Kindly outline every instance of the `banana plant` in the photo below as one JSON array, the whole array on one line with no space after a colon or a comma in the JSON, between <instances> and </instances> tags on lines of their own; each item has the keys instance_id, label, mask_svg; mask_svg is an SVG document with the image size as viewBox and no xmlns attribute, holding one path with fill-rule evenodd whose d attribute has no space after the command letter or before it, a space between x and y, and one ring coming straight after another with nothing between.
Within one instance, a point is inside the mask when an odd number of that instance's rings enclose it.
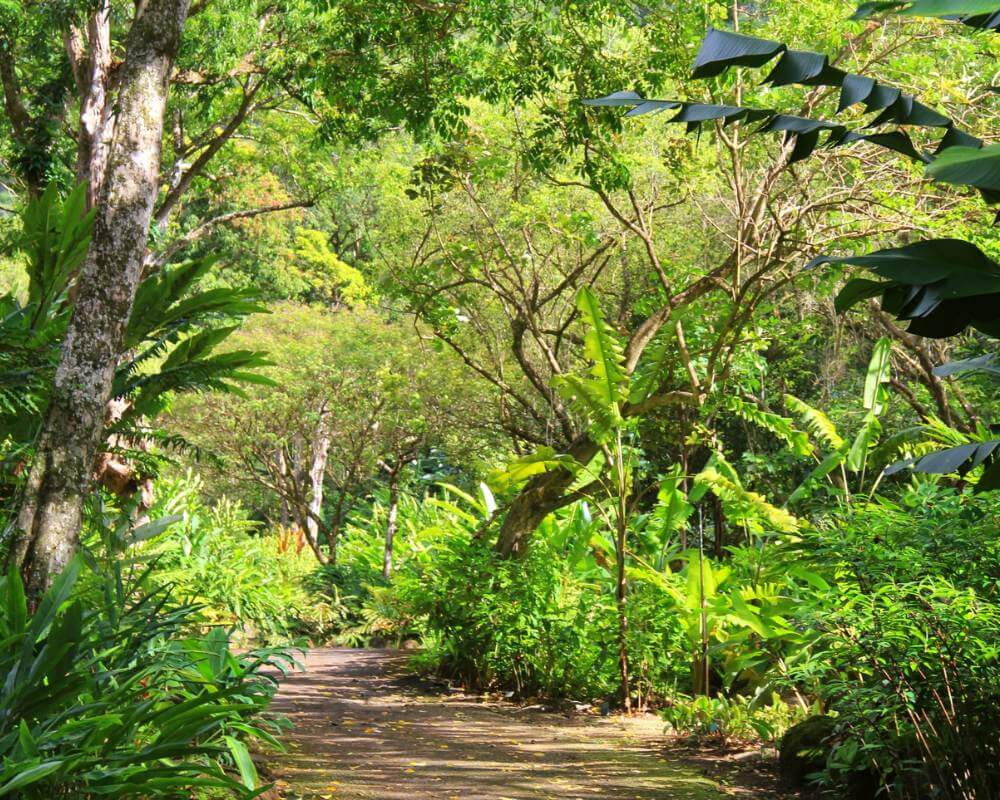
<instances>
[{"instance_id":1,"label":"banana plant","mask_svg":"<svg viewBox=\"0 0 1000 800\"><path fill-rule=\"evenodd\" d=\"M628 505L638 453L629 443L635 422L626 417L624 410L629 400L631 384L640 378L631 378L625 367L624 348L619 336L606 321L597 298L589 288L583 286L577 294L576 305L585 328L583 353L590 363L590 369L583 375L567 374L556 376L552 385L573 410L587 421L589 432L598 449L594 458L586 465L546 447L510 463L505 471L496 473L490 478L494 488L502 489L522 482L533 475L558 467L565 468L576 474L578 490L599 489L612 501L610 514L598 503L595 509L614 533L616 602L618 611L618 642L622 700L627 711L631 709L626 606L628 591L626 560L629 519Z\"/></svg>"},{"instance_id":2,"label":"banana plant","mask_svg":"<svg viewBox=\"0 0 1000 800\"><path fill-rule=\"evenodd\" d=\"M857 477L859 487L863 487L870 457L882 434L882 428L879 418L888 406L889 394L885 386L890 381L892 342L886 336L876 342L867 368L862 403L865 413L859 428L852 438L845 438L826 414L792 395L785 395L786 405L800 418L804 426L817 442L818 464L788 498L785 505L792 505L811 496L818 483L836 471L840 474L840 487L849 503L851 496L849 475ZM874 492L881 478L881 473L871 487L870 493Z\"/></svg>"},{"instance_id":3,"label":"banana plant","mask_svg":"<svg viewBox=\"0 0 1000 800\"><path fill-rule=\"evenodd\" d=\"M632 488L636 458L635 449L629 446L625 439L635 424L624 416L623 410L629 398L630 381L624 365L624 348L618 336L605 320L596 296L588 287L582 287L577 296L577 308L586 327L584 339L584 356L592 362L588 375L560 375L554 381L554 386L571 407L587 419L591 435L599 447L603 462L596 461L589 465L597 483L601 485L612 499L614 520L607 520L614 533L616 602L618 615L619 664L622 701L628 713L631 701L626 604L628 591L626 560L629 520L628 503Z\"/></svg>"}]
</instances>

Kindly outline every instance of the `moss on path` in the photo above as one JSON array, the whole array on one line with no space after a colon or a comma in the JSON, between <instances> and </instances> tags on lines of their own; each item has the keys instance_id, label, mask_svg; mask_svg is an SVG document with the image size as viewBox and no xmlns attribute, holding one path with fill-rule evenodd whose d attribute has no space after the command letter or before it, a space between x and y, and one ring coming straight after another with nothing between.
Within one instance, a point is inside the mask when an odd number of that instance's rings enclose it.
<instances>
[{"instance_id":1,"label":"moss on path","mask_svg":"<svg viewBox=\"0 0 1000 800\"><path fill-rule=\"evenodd\" d=\"M695 766L666 760L656 753L662 726L656 719L629 719L563 715L481 702L478 698L447 697L419 692L404 675L405 654L384 650L321 649L312 651L306 659L307 671L287 678L275 702L275 709L289 718L296 728L285 737L289 752L277 758L273 773L283 797L316 800L375 798L382 800L569 800L575 798L604 798L614 800L710 800L724 796Z\"/></svg>"}]
</instances>

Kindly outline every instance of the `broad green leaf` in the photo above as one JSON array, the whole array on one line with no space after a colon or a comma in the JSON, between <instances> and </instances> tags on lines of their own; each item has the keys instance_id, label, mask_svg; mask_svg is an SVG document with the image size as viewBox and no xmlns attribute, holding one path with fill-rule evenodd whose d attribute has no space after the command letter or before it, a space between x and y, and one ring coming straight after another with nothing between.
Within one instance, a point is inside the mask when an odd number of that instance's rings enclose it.
<instances>
[{"instance_id":1,"label":"broad green leaf","mask_svg":"<svg viewBox=\"0 0 1000 800\"><path fill-rule=\"evenodd\" d=\"M951 147L944 150L927 166L926 173L936 181L952 184L969 186L990 191L1000 191L1000 142L980 148L966 147Z\"/></svg>"},{"instance_id":2,"label":"broad green leaf","mask_svg":"<svg viewBox=\"0 0 1000 800\"><path fill-rule=\"evenodd\" d=\"M564 468L574 471L580 466L569 455L558 455L552 447L542 446L534 453L516 459L508 463L506 470L495 471L489 476L488 483L498 491L504 491L520 484L532 477L553 469Z\"/></svg>"},{"instance_id":3,"label":"broad green leaf","mask_svg":"<svg viewBox=\"0 0 1000 800\"><path fill-rule=\"evenodd\" d=\"M619 404L627 399L627 377L624 370L624 358L622 346L617 335L606 322L597 299L593 292L587 287L582 287L577 295L577 307L587 327L584 342L584 354L592 363L591 373L597 385L601 387L601 397L607 405L614 407L617 415Z\"/></svg>"},{"instance_id":4,"label":"broad green leaf","mask_svg":"<svg viewBox=\"0 0 1000 800\"><path fill-rule=\"evenodd\" d=\"M870 412L864 419L861 427L854 439L846 456L845 465L848 470L853 473L861 472L865 467L869 451L876 442L882 430L881 425L874 412Z\"/></svg>"},{"instance_id":5,"label":"broad green leaf","mask_svg":"<svg viewBox=\"0 0 1000 800\"><path fill-rule=\"evenodd\" d=\"M250 790L256 789L258 785L258 777L256 769L248 750L244 743L232 736L226 736L225 740L236 764L243 784Z\"/></svg>"},{"instance_id":6,"label":"broad green leaf","mask_svg":"<svg viewBox=\"0 0 1000 800\"><path fill-rule=\"evenodd\" d=\"M864 407L876 414L881 413L881 407L878 401L880 387L890 379L892 343L888 337L881 337L875 343L870 361L867 367L863 398Z\"/></svg>"},{"instance_id":7,"label":"broad green leaf","mask_svg":"<svg viewBox=\"0 0 1000 800\"><path fill-rule=\"evenodd\" d=\"M816 483L839 467L845 460L847 452L846 444L842 442L841 446L826 456L809 474L787 499L786 505L791 505L812 495Z\"/></svg>"},{"instance_id":8,"label":"broad green leaf","mask_svg":"<svg viewBox=\"0 0 1000 800\"><path fill-rule=\"evenodd\" d=\"M14 792L39 781L58 771L63 766L64 760L49 760L22 771L9 781L0 787L0 797L7 796Z\"/></svg>"}]
</instances>

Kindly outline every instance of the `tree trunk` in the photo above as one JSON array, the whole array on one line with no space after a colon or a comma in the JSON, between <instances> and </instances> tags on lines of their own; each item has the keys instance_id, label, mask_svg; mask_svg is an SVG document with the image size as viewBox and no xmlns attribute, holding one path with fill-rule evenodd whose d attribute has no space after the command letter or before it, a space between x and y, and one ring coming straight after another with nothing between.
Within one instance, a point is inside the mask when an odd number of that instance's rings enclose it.
<instances>
[{"instance_id":1,"label":"tree trunk","mask_svg":"<svg viewBox=\"0 0 1000 800\"><path fill-rule=\"evenodd\" d=\"M401 471L401 465L397 463L389 474L389 502L385 538L385 543L382 575L387 580L391 577L393 553L393 544L397 526L399 491L399 483Z\"/></svg>"},{"instance_id":2,"label":"tree trunk","mask_svg":"<svg viewBox=\"0 0 1000 800\"><path fill-rule=\"evenodd\" d=\"M74 65L74 73L80 96L79 127L77 141L77 158L76 173L77 181L87 184L87 206L92 209L98 201L104 183L109 153L109 145L113 129L113 118L108 96L110 74L112 65L110 0L99 0L87 23L85 44L82 39L82 31L72 27L65 33L67 50Z\"/></svg>"},{"instance_id":3,"label":"tree trunk","mask_svg":"<svg viewBox=\"0 0 1000 800\"><path fill-rule=\"evenodd\" d=\"M307 535L314 541L319 542L320 524L324 492L324 482L331 438L326 429L326 422L327 416L324 412L320 417L320 421L317 430L317 435L312 448L312 461L309 471L310 491L307 520Z\"/></svg>"},{"instance_id":4,"label":"tree trunk","mask_svg":"<svg viewBox=\"0 0 1000 800\"><path fill-rule=\"evenodd\" d=\"M79 290L63 346L50 401L17 523L19 529L10 557L20 568L30 595L37 598L77 550L83 503L90 488L93 465L103 439L105 413L128 319L131 313L148 239L150 219L157 192L164 114L170 73L187 14L189 0L150 0L139 10L128 35L105 183L101 192L90 249L79 280Z\"/></svg>"},{"instance_id":5,"label":"tree trunk","mask_svg":"<svg viewBox=\"0 0 1000 800\"><path fill-rule=\"evenodd\" d=\"M616 600L618 619L620 686L624 710L628 714L631 710L630 672L628 642L627 591L626 556L628 521L626 486L624 480L620 481L617 514L616 549ZM625 468L621 462L622 454L620 448L617 454L619 461L618 470Z\"/></svg>"},{"instance_id":6,"label":"tree trunk","mask_svg":"<svg viewBox=\"0 0 1000 800\"><path fill-rule=\"evenodd\" d=\"M725 554L725 544L726 520L722 502L718 496L712 495L714 534L713 548L714 546L714 556L718 559L722 559Z\"/></svg>"},{"instance_id":7,"label":"tree trunk","mask_svg":"<svg viewBox=\"0 0 1000 800\"><path fill-rule=\"evenodd\" d=\"M565 495L566 490L576 479L570 471L561 468L549 471L531 478L511 504L500 531L495 549L503 557L520 557L526 553L530 537L548 514L571 502L575 498ZM588 463L599 448L589 437L584 436L574 441L567 453L581 463Z\"/></svg>"},{"instance_id":8,"label":"tree trunk","mask_svg":"<svg viewBox=\"0 0 1000 800\"><path fill-rule=\"evenodd\" d=\"M275 450L275 460L278 478L277 485L282 486L287 482L288 468L283 446L278 446ZM279 498L280 506L280 512L279 523L282 528L288 528L291 523L291 516L289 503L286 494L282 491Z\"/></svg>"}]
</instances>

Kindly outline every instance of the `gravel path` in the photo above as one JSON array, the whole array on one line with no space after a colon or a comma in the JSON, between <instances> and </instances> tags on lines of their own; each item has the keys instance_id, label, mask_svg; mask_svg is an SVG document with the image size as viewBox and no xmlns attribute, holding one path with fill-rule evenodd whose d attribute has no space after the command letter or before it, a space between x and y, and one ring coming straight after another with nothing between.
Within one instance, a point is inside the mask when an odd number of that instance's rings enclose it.
<instances>
[{"instance_id":1,"label":"gravel path","mask_svg":"<svg viewBox=\"0 0 1000 800\"><path fill-rule=\"evenodd\" d=\"M275 700L274 709L289 718L296 727L285 737L289 753L276 757L271 771L283 798L309 800L372 798L387 800L503 800L599 798L610 800L710 800L724 796L697 766L662 757L662 724L653 717L632 719L551 713L459 695L444 696L424 690L403 669L407 654L387 650L316 649L306 656L307 671L287 678Z\"/></svg>"}]
</instances>

